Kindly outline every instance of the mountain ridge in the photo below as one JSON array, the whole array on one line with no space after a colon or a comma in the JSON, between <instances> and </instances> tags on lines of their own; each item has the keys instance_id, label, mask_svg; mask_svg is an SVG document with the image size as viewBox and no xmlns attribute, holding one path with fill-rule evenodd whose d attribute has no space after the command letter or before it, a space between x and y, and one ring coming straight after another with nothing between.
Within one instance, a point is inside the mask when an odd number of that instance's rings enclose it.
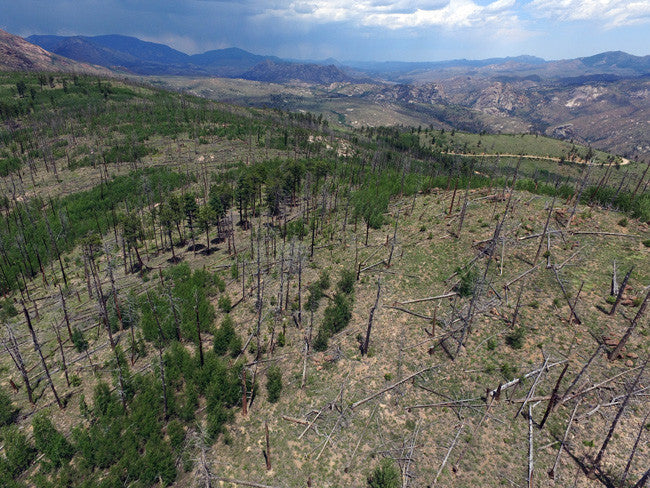
<instances>
[{"instance_id":1,"label":"mountain ridge","mask_svg":"<svg viewBox=\"0 0 650 488\"><path fill-rule=\"evenodd\" d=\"M111 74L108 70L102 67L76 61L50 52L19 37L0 29L0 69L11 71L56 71L86 73L107 75Z\"/></svg>"},{"instance_id":2,"label":"mountain ridge","mask_svg":"<svg viewBox=\"0 0 650 488\"><path fill-rule=\"evenodd\" d=\"M574 59L548 60L533 55L525 55L479 59L459 59L420 62L400 61L341 61L331 58L322 61L290 59L252 53L237 47L213 50L191 55L172 48L164 44L145 41L129 36L110 34L98 36L71 36L31 35L26 40L54 53L80 61L89 62L110 68L122 65L134 74L155 75L175 74L238 77L265 61L302 65L334 66L344 71L352 78L364 78L371 76L394 82L421 82L468 73L489 76L502 71L518 72L525 76L535 75L552 78L590 74L616 74L624 76L650 74L650 55L637 56L621 51L608 51ZM76 43L77 51L71 49L71 43ZM81 45L85 46L86 51L80 50ZM277 70L277 66L271 64L272 69Z\"/></svg>"}]
</instances>

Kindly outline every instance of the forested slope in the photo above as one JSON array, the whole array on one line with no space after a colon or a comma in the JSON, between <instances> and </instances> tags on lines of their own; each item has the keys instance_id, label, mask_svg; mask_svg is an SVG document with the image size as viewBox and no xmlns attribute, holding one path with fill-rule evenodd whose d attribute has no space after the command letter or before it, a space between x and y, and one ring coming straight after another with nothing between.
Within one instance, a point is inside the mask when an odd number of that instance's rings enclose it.
<instances>
[{"instance_id":1,"label":"forested slope","mask_svg":"<svg viewBox=\"0 0 650 488\"><path fill-rule=\"evenodd\" d=\"M589 486L627 486L644 480L647 362L650 199L647 166L634 163L621 167L605 154L601 164L458 156L434 143L453 136L427 128L378 128L336 132L319 115L239 108L114 80L71 75L10 73L0 75L0 163L3 191L0 228L0 280L3 353L0 398L0 483L4 486L230 486L496 486L509 482Z\"/></svg>"}]
</instances>

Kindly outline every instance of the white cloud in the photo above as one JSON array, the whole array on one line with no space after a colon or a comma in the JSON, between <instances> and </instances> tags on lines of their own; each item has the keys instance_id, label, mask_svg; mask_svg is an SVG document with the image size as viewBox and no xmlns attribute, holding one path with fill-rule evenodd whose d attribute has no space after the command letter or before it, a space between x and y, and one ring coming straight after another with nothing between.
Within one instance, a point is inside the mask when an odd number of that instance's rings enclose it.
<instances>
[{"instance_id":1,"label":"white cloud","mask_svg":"<svg viewBox=\"0 0 650 488\"><path fill-rule=\"evenodd\" d=\"M341 0L300 0L285 3L266 10L261 16L266 17L278 17L290 20L320 23L343 22L352 22L360 26L369 26L393 29L436 26L445 27L468 27L508 23L514 25L519 22L514 10L516 0L494 0L486 5L482 5L472 0L398 0L394 1L378 0L363 0L359 1Z\"/></svg>"},{"instance_id":2,"label":"white cloud","mask_svg":"<svg viewBox=\"0 0 650 488\"><path fill-rule=\"evenodd\" d=\"M612 28L635 24L650 22L650 1L645 0L533 0L530 5L538 15L563 21L602 21L607 27Z\"/></svg>"}]
</instances>

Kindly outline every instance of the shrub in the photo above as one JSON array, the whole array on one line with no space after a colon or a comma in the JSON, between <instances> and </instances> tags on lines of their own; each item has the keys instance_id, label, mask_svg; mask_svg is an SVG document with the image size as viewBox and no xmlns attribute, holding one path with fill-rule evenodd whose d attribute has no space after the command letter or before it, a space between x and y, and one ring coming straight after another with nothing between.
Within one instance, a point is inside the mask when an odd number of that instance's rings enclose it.
<instances>
[{"instance_id":1,"label":"shrub","mask_svg":"<svg viewBox=\"0 0 650 488\"><path fill-rule=\"evenodd\" d=\"M625 216L618 221L618 225L622 227L626 227L628 224L628 220Z\"/></svg>"},{"instance_id":2,"label":"shrub","mask_svg":"<svg viewBox=\"0 0 650 488\"><path fill-rule=\"evenodd\" d=\"M526 331L524 327L519 327L511 333L506 336L506 342L511 348L516 349L520 349L523 347Z\"/></svg>"},{"instance_id":3,"label":"shrub","mask_svg":"<svg viewBox=\"0 0 650 488\"><path fill-rule=\"evenodd\" d=\"M170 421L167 427L167 433L169 437L171 446L174 450L178 450L183 444L185 437L185 431L182 424L177 420L175 419Z\"/></svg>"},{"instance_id":4,"label":"shrub","mask_svg":"<svg viewBox=\"0 0 650 488\"><path fill-rule=\"evenodd\" d=\"M71 338L76 350L80 353L85 351L88 347L88 342L84 337L82 332L78 328L74 328Z\"/></svg>"},{"instance_id":5,"label":"shrub","mask_svg":"<svg viewBox=\"0 0 650 488\"><path fill-rule=\"evenodd\" d=\"M232 303L230 297L227 295L221 295L218 301L218 306L220 310L226 313L230 312L232 308Z\"/></svg>"},{"instance_id":6,"label":"shrub","mask_svg":"<svg viewBox=\"0 0 650 488\"><path fill-rule=\"evenodd\" d=\"M267 374L267 384L266 386L268 395L268 399L270 403L274 403L278 401L283 387L282 382L282 373L279 367L274 365L268 369Z\"/></svg>"},{"instance_id":7,"label":"shrub","mask_svg":"<svg viewBox=\"0 0 650 488\"><path fill-rule=\"evenodd\" d=\"M10 397L4 390L0 389L0 427L6 425L13 423L17 414L17 410L13 404Z\"/></svg>"},{"instance_id":8,"label":"shrub","mask_svg":"<svg viewBox=\"0 0 650 488\"><path fill-rule=\"evenodd\" d=\"M467 297L471 296L474 292L475 285L477 280L477 273L474 269L470 269L460 275L460 281L456 287L456 290L461 297ZM460 274L462 270L458 269L456 270Z\"/></svg>"},{"instance_id":9,"label":"shrub","mask_svg":"<svg viewBox=\"0 0 650 488\"><path fill-rule=\"evenodd\" d=\"M223 355L230 350L230 351L237 354L241 348L241 343L233 325L233 321L230 315L226 315L220 326L215 333L213 342L214 346L214 350L217 355Z\"/></svg>"},{"instance_id":10,"label":"shrub","mask_svg":"<svg viewBox=\"0 0 650 488\"><path fill-rule=\"evenodd\" d=\"M73 447L61 433L55 428L50 419L43 414L36 415L32 423L35 443L36 448L45 455L55 467L59 467L71 459L75 452Z\"/></svg>"},{"instance_id":11,"label":"shrub","mask_svg":"<svg viewBox=\"0 0 650 488\"><path fill-rule=\"evenodd\" d=\"M322 352L327 350L328 344L328 336L321 330L319 330L317 335L312 345L313 349L318 352Z\"/></svg>"},{"instance_id":12,"label":"shrub","mask_svg":"<svg viewBox=\"0 0 650 488\"><path fill-rule=\"evenodd\" d=\"M401 485L401 478L399 469L395 466L394 461L385 458L373 471L368 477L368 485L372 488L399 488Z\"/></svg>"},{"instance_id":13,"label":"shrub","mask_svg":"<svg viewBox=\"0 0 650 488\"><path fill-rule=\"evenodd\" d=\"M354 284L356 280L356 276L354 271L350 270L343 270L339 282L337 283L337 287L339 291L347 295L351 294L354 289Z\"/></svg>"},{"instance_id":14,"label":"shrub","mask_svg":"<svg viewBox=\"0 0 650 488\"><path fill-rule=\"evenodd\" d=\"M320 275L319 277L318 284L319 288L323 291L327 290L331 285L331 281L329 273L325 270L323 270Z\"/></svg>"},{"instance_id":15,"label":"shrub","mask_svg":"<svg viewBox=\"0 0 650 488\"><path fill-rule=\"evenodd\" d=\"M321 326L321 329L330 336L339 332L347 326L351 318L351 314L352 304L350 299L346 296L338 292L334 297L333 302L325 309L323 322Z\"/></svg>"},{"instance_id":16,"label":"shrub","mask_svg":"<svg viewBox=\"0 0 650 488\"><path fill-rule=\"evenodd\" d=\"M31 446L26 437L16 426L10 426L3 431L1 437L4 443L4 449L5 459L0 461L3 461L4 467L13 477L16 477L26 469L27 469L34 459L36 455L36 450Z\"/></svg>"}]
</instances>

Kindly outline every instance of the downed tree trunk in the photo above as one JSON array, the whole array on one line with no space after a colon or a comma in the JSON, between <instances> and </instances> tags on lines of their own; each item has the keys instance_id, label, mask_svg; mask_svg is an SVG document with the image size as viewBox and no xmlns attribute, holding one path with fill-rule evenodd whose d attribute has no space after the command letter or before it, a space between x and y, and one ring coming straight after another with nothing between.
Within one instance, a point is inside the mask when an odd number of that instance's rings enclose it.
<instances>
[{"instance_id":1,"label":"downed tree trunk","mask_svg":"<svg viewBox=\"0 0 650 488\"><path fill-rule=\"evenodd\" d=\"M403 379L365 398L350 405L350 409L354 410L354 409L363 404L379 396L384 393L393 389L398 386L419 375L423 373L432 370L437 366L431 366L433 367L428 367L410 375Z\"/></svg>"}]
</instances>

